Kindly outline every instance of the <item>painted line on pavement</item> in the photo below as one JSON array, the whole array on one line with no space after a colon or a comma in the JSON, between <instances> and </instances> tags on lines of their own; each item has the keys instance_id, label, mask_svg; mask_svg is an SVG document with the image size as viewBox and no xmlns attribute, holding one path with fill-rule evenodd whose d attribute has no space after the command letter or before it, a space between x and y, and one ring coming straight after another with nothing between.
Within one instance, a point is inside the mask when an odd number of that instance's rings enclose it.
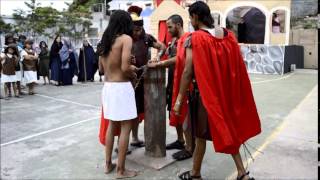
<instances>
[{"instance_id":1,"label":"painted line on pavement","mask_svg":"<svg viewBox=\"0 0 320 180\"><path fill-rule=\"evenodd\" d=\"M87 104L80 103L72 101L59 98L52 97L44 95L39 94L35 94L35 96L37 96L50 99L57 101L68 103L69 103L81 106L95 108L95 109L99 109L101 108L100 106L96 106Z\"/></svg>"},{"instance_id":2,"label":"painted line on pavement","mask_svg":"<svg viewBox=\"0 0 320 180\"><path fill-rule=\"evenodd\" d=\"M289 75L284 76L280 78L273 79L269 80L258 81L254 81L250 84L259 84L263 83L276 81L286 79L292 76L293 74L294 76L294 73L290 73Z\"/></svg>"},{"instance_id":3,"label":"painted line on pavement","mask_svg":"<svg viewBox=\"0 0 320 180\"><path fill-rule=\"evenodd\" d=\"M21 138L20 138L16 140L10 141L6 143L1 144L1 148L2 147L12 144L17 143L27 140L28 140L32 138L36 137L53 132L70 127L87 122L94 120L96 120L100 118L98 117L93 117L95 118L91 118L74 123L63 126L56 128L45 131L31 135Z\"/></svg>"},{"instance_id":4,"label":"painted line on pavement","mask_svg":"<svg viewBox=\"0 0 320 180\"><path fill-rule=\"evenodd\" d=\"M86 83L76 83L72 85L86 86L97 85L95 86L102 85L103 87L104 83L104 82L90 82Z\"/></svg>"},{"instance_id":5,"label":"painted line on pavement","mask_svg":"<svg viewBox=\"0 0 320 180\"><path fill-rule=\"evenodd\" d=\"M0 145L1 147L15 143L16 143L27 140L31 138L35 137L52 132L62 129L63 129L87 122L100 118L98 117L94 117L96 118L92 118L85 120L70 124L60 127L45 131L31 135L15 140L5 143L4 143ZM95 108L95 109L99 109L102 107L86 104L80 103L72 101L59 98L56 98L44 95L39 94L35 94L35 96L37 96L50 99L57 101L74 104L77 105L81 106Z\"/></svg>"},{"instance_id":6,"label":"painted line on pavement","mask_svg":"<svg viewBox=\"0 0 320 180\"><path fill-rule=\"evenodd\" d=\"M318 85L316 85L304 98L296 107L294 107L284 119L281 123L281 124L277 126L275 130L269 135L261 146L259 146L258 151L255 151L252 155L252 156L255 160L257 156L261 154L260 152L264 152L263 151L286 126L288 123L288 118L289 118L291 113L302 106L302 104L315 92L318 87ZM229 179L236 179L237 177L237 171L235 171L230 175L225 179L231 180ZM252 161L251 157L249 160L243 162L244 165L245 163L248 167Z\"/></svg>"}]
</instances>

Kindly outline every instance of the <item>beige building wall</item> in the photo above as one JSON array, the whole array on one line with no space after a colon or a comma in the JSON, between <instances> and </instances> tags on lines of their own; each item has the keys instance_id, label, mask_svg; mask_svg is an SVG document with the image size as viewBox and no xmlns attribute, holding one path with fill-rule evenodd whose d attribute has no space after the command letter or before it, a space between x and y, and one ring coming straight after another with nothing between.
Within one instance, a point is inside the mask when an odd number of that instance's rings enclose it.
<instances>
[{"instance_id":1,"label":"beige building wall","mask_svg":"<svg viewBox=\"0 0 320 180\"><path fill-rule=\"evenodd\" d=\"M255 7L259 9L266 15L265 38L265 44L275 44L288 45L290 36L290 16L291 0L261 0L257 1L249 0L244 1L234 0L207 0L207 3L210 8L212 12L219 13L221 20L221 26L225 27L227 14L235 8L243 6L251 6ZM179 6L177 3L172 0L164 0L157 8L152 15L151 19L151 26L153 35L157 37L158 33L156 29L158 28L158 21L165 19L171 15L175 13L179 14L183 17L184 21L184 27L186 31L188 28L189 16L187 10L183 6ZM272 33L272 13L277 10L284 10L286 14L285 19L285 33L276 34ZM189 2L188 0L185 2Z\"/></svg>"},{"instance_id":2,"label":"beige building wall","mask_svg":"<svg viewBox=\"0 0 320 180\"><path fill-rule=\"evenodd\" d=\"M285 44L286 40L286 36L285 33L273 33L270 31L271 32L270 37L270 44L274 45L278 45Z\"/></svg>"},{"instance_id":3,"label":"beige building wall","mask_svg":"<svg viewBox=\"0 0 320 180\"><path fill-rule=\"evenodd\" d=\"M157 7L153 13L150 18L150 30L151 34L158 38L158 32L159 22L163 20L167 20L171 15L176 14L180 15L183 18L184 24L183 24L185 32L189 31L188 30L188 28L189 16L187 10L186 10L181 6L177 4L174 0L165 0ZM154 57L156 53L156 50L153 49L152 52L152 57Z\"/></svg>"},{"instance_id":4,"label":"beige building wall","mask_svg":"<svg viewBox=\"0 0 320 180\"><path fill-rule=\"evenodd\" d=\"M291 14L290 9L291 7L280 6L276 6L270 10L270 44L280 44L289 45L290 37L290 20ZM278 14L280 21L281 25L284 24L284 25L285 26L280 28L285 30L283 33L273 33L272 30L272 14L277 11L281 14Z\"/></svg>"},{"instance_id":5,"label":"beige building wall","mask_svg":"<svg viewBox=\"0 0 320 180\"><path fill-rule=\"evenodd\" d=\"M158 37L158 31L159 21L166 20L171 16L171 15L176 14L180 15L183 19L184 23L184 30L187 31L188 29L189 16L187 11L175 2L172 0L165 0L160 4L153 13L150 18L150 26L151 24L150 30L155 37Z\"/></svg>"},{"instance_id":6,"label":"beige building wall","mask_svg":"<svg viewBox=\"0 0 320 180\"><path fill-rule=\"evenodd\" d=\"M265 36L265 44L278 45L278 44L285 45L289 45L290 31L290 18L291 0L261 0L257 1L249 0L207 0L207 3L213 13L220 13L221 26L224 27L226 26L226 18L229 12L238 7L245 6L251 6L255 7L259 9L264 13L266 17ZM158 34L158 24L159 20L164 20L174 13L176 13L182 16L184 21L184 28L187 32L189 24L189 17L188 13L187 8L183 8L185 3L191 3L195 0L186 0L182 2L182 6L178 5L174 0L164 0L160 5L154 12L151 17L151 31L157 38ZM272 13L277 10L284 10L285 12L283 19L285 22L284 33L276 34L272 33Z\"/></svg>"},{"instance_id":7,"label":"beige building wall","mask_svg":"<svg viewBox=\"0 0 320 180\"><path fill-rule=\"evenodd\" d=\"M265 39L265 44L283 44L288 45L289 43L290 20L290 16L291 0L266 0L252 1L224 0L208 0L207 2L211 10L215 12L221 12L222 23L221 24L224 28L226 25L226 18L229 12L233 9L237 7L246 6L252 6L257 8L261 10L266 16ZM272 31L272 13L276 11L277 10L285 10L286 14L285 21L285 33L277 34L273 34Z\"/></svg>"},{"instance_id":8,"label":"beige building wall","mask_svg":"<svg viewBox=\"0 0 320 180\"><path fill-rule=\"evenodd\" d=\"M291 33L290 44L298 45L302 45L304 48L304 68L318 69L318 34L317 29L295 29L297 30L292 30Z\"/></svg>"}]
</instances>

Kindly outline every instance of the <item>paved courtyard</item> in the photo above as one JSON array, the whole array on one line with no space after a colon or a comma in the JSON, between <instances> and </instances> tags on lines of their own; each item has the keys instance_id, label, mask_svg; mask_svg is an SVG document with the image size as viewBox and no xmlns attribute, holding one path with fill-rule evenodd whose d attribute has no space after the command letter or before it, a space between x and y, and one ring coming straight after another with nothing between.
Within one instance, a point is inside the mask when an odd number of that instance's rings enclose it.
<instances>
[{"instance_id":1,"label":"paved courtyard","mask_svg":"<svg viewBox=\"0 0 320 180\"><path fill-rule=\"evenodd\" d=\"M101 111L100 104L100 92L104 83L98 82L89 82L85 84L75 82L74 86L59 87L48 85L44 86L40 84L35 89L37 94L33 96L24 96L20 99L13 98L7 101L1 99L1 179L114 179L114 174L104 175L104 147L99 142L98 137ZM248 142L255 161L248 160L248 170L258 179L317 179L318 156L317 151L317 119L318 75L316 70L299 70L282 76L274 75L250 75L255 99L262 124L262 133ZM235 166L230 156L222 154L214 153L212 143L208 143L202 171L203 179L234 179ZM139 171L139 175L135 179L177 179L177 174L192 167L192 159L183 161L175 162L158 171L141 165L129 160L126 163L127 167ZM175 129L167 125L167 143L177 140ZM143 124L140 125L139 135L143 140ZM112 159L116 159L115 152Z\"/></svg>"}]
</instances>

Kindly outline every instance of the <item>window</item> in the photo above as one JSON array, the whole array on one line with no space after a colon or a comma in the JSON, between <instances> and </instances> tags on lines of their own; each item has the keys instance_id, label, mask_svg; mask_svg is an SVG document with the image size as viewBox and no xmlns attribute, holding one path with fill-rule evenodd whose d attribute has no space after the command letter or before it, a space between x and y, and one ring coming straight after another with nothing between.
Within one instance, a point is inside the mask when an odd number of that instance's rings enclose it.
<instances>
[{"instance_id":1,"label":"window","mask_svg":"<svg viewBox=\"0 0 320 180\"><path fill-rule=\"evenodd\" d=\"M272 20L271 19L272 26L272 33L285 33L285 24L286 14L285 10L277 10L272 13L272 18L271 16Z\"/></svg>"}]
</instances>

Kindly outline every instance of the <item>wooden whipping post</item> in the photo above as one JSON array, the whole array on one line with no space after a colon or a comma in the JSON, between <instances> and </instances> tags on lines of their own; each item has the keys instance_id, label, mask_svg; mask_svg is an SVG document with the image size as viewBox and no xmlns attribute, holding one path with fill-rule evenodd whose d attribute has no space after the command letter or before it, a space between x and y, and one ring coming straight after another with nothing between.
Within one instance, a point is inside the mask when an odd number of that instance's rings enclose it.
<instances>
[{"instance_id":1,"label":"wooden whipping post","mask_svg":"<svg viewBox=\"0 0 320 180\"><path fill-rule=\"evenodd\" d=\"M166 99L165 76L165 72L166 72L164 68L157 68L155 69L148 69L144 78L144 95L145 117L144 126L145 148L145 155L153 157L166 157ZM163 53L163 52L158 53L158 61Z\"/></svg>"}]
</instances>

